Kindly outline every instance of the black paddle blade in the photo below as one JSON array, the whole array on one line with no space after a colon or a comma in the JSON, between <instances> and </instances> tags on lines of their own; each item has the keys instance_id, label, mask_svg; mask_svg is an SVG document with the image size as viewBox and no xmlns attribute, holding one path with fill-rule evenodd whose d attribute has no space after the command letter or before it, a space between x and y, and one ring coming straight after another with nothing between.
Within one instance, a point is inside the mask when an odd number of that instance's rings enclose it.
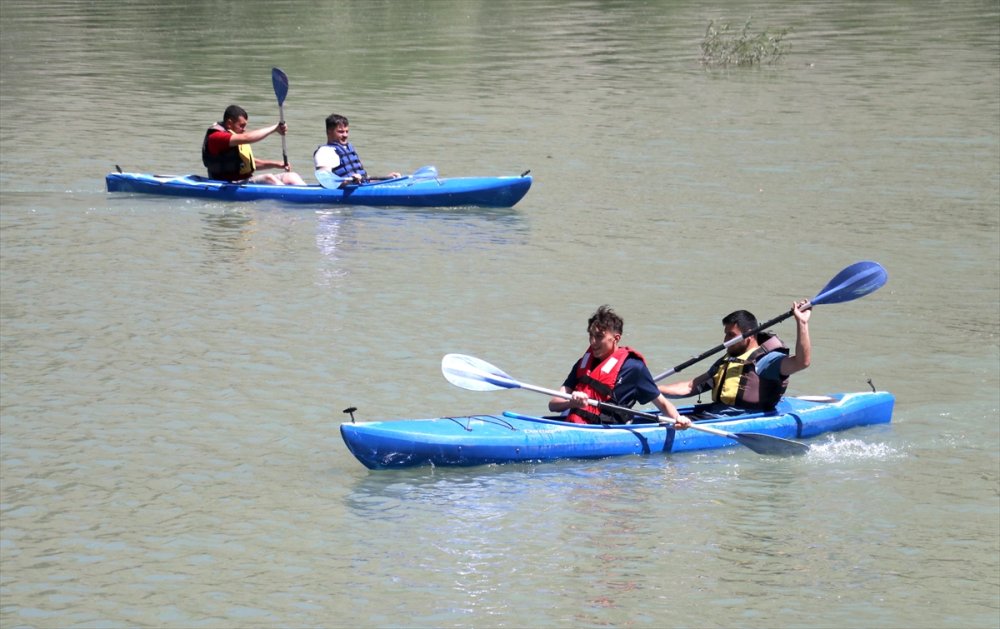
<instances>
[{"instance_id":1,"label":"black paddle blade","mask_svg":"<svg viewBox=\"0 0 1000 629\"><path fill-rule=\"evenodd\" d=\"M730 436L758 454L776 456L797 456L806 454L811 447L806 444L774 436L756 433L735 433Z\"/></svg>"}]
</instances>

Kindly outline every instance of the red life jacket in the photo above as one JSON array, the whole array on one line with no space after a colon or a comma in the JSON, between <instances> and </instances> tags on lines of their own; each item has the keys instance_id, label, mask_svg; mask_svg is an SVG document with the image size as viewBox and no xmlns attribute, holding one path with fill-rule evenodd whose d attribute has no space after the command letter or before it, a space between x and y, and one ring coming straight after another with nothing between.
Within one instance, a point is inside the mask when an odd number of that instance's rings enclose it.
<instances>
[{"instance_id":1,"label":"red life jacket","mask_svg":"<svg viewBox=\"0 0 1000 629\"><path fill-rule=\"evenodd\" d=\"M641 354L630 348L620 346L600 363L596 363L589 350L585 353L577 365L576 374L576 385L574 390L584 392L591 399L603 402L611 399L617 378L623 364L629 356L633 356L645 362ZM607 420L607 414L602 418L600 407L587 405L583 409L571 408L566 418L567 421L580 424L599 424Z\"/></svg>"}]
</instances>

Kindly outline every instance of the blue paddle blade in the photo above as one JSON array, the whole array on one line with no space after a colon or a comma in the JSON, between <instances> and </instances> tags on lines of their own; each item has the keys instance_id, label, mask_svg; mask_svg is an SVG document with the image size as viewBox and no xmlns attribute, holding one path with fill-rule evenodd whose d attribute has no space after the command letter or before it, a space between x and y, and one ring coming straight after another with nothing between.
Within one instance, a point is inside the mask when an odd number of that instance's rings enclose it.
<instances>
[{"instance_id":1,"label":"blue paddle blade","mask_svg":"<svg viewBox=\"0 0 1000 629\"><path fill-rule=\"evenodd\" d=\"M272 69L272 80L274 91L280 108L283 104L288 92L289 87L288 78L283 71L276 67Z\"/></svg>"},{"instance_id":2,"label":"blue paddle blade","mask_svg":"<svg viewBox=\"0 0 1000 629\"><path fill-rule=\"evenodd\" d=\"M451 383L462 388L475 391L485 391L521 388L521 384L514 380L507 374L493 365L475 357L459 354L448 354L443 357L441 367L444 377Z\"/></svg>"},{"instance_id":3,"label":"blue paddle blade","mask_svg":"<svg viewBox=\"0 0 1000 629\"><path fill-rule=\"evenodd\" d=\"M439 176L437 168L432 165L427 165L415 170L410 177L414 179L435 179Z\"/></svg>"},{"instance_id":4,"label":"blue paddle blade","mask_svg":"<svg viewBox=\"0 0 1000 629\"><path fill-rule=\"evenodd\" d=\"M861 261L847 267L835 276L811 301L812 306L829 303L839 303L854 300L869 294L880 288L887 282L888 276L886 271L878 262L868 261Z\"/></svg>"},{"instance_id":5,"label":"blue paddle blade","mask_svg":"<svg viewBox=\"0 0 1000 629\"><path fill-rule=\"evenodd\" d=\"M321 186L328 189L339 189L344 180L331 173L333 172L323 170L315 170L314 175Z\"/></svg>"}]
</instances>

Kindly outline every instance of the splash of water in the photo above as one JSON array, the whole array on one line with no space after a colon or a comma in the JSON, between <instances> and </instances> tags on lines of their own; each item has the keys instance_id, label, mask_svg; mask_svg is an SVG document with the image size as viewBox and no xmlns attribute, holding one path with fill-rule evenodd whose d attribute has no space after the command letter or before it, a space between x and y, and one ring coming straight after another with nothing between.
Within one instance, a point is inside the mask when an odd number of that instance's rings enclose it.
<instances>
[{"instance_id":1,"label":"splash of water","mask_svg":"<svg viewBox=\"0 0 1000 629\"><path fill-rule=\"evenodd\" d=\"M886 460L903 457L905 453L899 449L884 443L874 443L856 439L840 439L830 436L825 442L812 444L808 459L822 461L838 461L875 459Z\"/></svg>"}]
</instances>

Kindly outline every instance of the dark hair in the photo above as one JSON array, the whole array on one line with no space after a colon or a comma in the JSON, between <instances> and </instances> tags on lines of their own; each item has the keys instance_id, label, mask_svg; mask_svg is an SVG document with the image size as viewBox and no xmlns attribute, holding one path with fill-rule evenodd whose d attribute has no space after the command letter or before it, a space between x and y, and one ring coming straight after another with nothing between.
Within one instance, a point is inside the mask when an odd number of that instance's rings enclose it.
<instances>
[{"instance_id":1,"label":"dark hair","mask_svg":"<svg viewBox=\"0 0 1000 629\"><path fill-rule=\"evenodd\" d=\"M325 122L327 130L335 128L339 125L349 126L348 119L344 116L337 114L331 114L326 118Z\"/></svg>"},{"instance_id":2,"label":"dark hair","mask_svg":"<svg viewBox=\"0 0 1000 629\"><path fill-rule=\"evenodd\" d=\"M240 117L250 119L245 109L237 105L234 104L227 107L224 113L223 120L236 120Z\"/></svg>"},{"instance_id":3,"label":"dark hair","mask_svg":"<svg viewBox=\"0 0 1000 629\"><path fill-rule=\"evenodd\" d=\"M619 334L623 333L623 319L613 311L609 305L601 305L588 321L588 333L597 332L610 332Z\"/></svg>"},{"instance_id":4,"label":"dark hair","mask_svg":"<svg viewBox=\"0 0 1000 629\"><path fill-rule=\"evenodd\" d=\"M753 330L758 327L758 323L756 317L748 311L744 310L739 310L731 313L722 319L723 326L729 326L735 324L740 331L744 334Z\"/></svg>"}]
</instances>

